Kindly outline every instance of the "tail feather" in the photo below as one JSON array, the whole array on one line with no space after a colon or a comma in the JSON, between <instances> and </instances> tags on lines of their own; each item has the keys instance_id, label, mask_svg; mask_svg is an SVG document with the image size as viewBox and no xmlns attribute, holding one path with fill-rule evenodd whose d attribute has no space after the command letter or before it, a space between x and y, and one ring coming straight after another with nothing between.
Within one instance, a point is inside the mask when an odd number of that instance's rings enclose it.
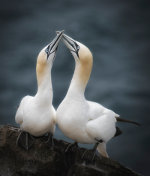
<instances>
[{"instance_id":1,"label":"tail feather","mask_svg":"<svg viewBox=\"0 0 150 176\"><path fill-rule=\"evenodd\" d=\"M117 121L122 122L130 123L134 124L138 126L141 126L139 123L129 120L118 117L115 117Z\"/></svg>"}]
</instances>

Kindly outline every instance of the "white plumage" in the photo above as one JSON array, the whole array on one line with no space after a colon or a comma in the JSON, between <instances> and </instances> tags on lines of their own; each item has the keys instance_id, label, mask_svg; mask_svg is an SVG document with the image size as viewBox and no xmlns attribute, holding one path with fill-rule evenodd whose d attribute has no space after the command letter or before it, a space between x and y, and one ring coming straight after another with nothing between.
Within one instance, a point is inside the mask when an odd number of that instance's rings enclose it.
<instances>
[{"instance_id":1,"label":"white plumage","mask_svg":"<svg viewBox=\"0 0 150 176\"><path fill-rule=\"evenodd\" d=\"M85 98L84 94L87 82L88 82L92 68L92 61L93 63L92 55L90 51L87 47L80 43L74 40L66 35L63 35L63 40L66 45L70 50L74 57L75 61L75 69L73 77L70 86L66 95L64 99L59 106L57 110L56 116L56 120L59 127L64 134L75 141L81 143L95 143L100 140L104 141L98 145L98 150L103 156L108 157L106 150L106 143L115 135L116 131L116 117L119 115L95 102L87 101Z\"/></svg>"},{"instance_id":2,"label":"white plumage","mask_svg":"<svg viewBox=\"0 0 150 176\"><path fill-rule=\"evenodd\" d=\"M15 118L16 122L20 125L21 130L22 130L31 134L34 136L41 136L45 134L45 133L49 133L53 134L55 130L56 116L56 112L52 104L53 94L51 78L51 70L55 56L58 44L62 36L63 31L60 34L56 36L54 40L48 45L41 50L38 56L37 61L36 70L37 76L38 88L37 92L35 96L26 96L22 99L18 109L16 113L16 117Z\"/></svg>"},{"instance_id":3,"label":"white plumage","mask_svg":"<svg viewBox=\"0 0 150 176\"><path fill-rule=\"evenodd\" d=\"M39 98L37 96L31 97L33 96L27 96L23 98L17 111L15 119L16 121L16 123L20 124L20 128L24 131L28 132L34 136L41 136L49 132L50 132L53 134L55 130L55 117L56 113L55 110L50 101L50 97L47 98L47 103L46 101L41 102ZM48 92L51 93L52 95L52 92Z\"/></svg>"}]
</instances>

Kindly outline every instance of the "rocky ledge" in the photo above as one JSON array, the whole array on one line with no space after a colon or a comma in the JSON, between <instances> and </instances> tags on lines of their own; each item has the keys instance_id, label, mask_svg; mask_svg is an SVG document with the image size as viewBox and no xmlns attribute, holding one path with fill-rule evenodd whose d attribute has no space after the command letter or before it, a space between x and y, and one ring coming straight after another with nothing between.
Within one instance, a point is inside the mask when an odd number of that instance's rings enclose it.
<instances>
[{"instance_id":1,"label":"rocky ledge","mask_svg":"<svg viewBox=\"0 0 150 176\"><path fill-rule=\"evenodd\" d=\"M64 152L69 143L59 140L54 139L55 146L53 147L48 146L45 142L43 142L42 138L37 138L34 143L31 149L28 151L25 150L16 145L16 140L19 134L19 129L11 126L2 126L0 129L0 176L138 176L140 175L131 170L123 166L117 162L110 159L105 158L96 156L94 163L92 163L86 159L82 160L81 156L86 149L78 148L77 152L73 151L73 152L70 151Z\"/></svg>"}]
</instances>

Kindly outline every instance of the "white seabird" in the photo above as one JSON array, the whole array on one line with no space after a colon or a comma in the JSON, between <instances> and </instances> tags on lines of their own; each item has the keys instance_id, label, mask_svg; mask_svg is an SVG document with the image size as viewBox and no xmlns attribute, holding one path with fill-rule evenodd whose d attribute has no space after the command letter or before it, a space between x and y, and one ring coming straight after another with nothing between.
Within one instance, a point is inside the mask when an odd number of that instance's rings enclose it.
<instances>
[{"instance_id":1,"label":"white seabird","mask_svg":"<svg viewBox=\"0 0 150 176\"><path fill-rule=\"evenodd\" d=\"M28 150L31 146L30 142L32 141L33 143L32 137L28 134L30 134L37 137L43 135L47 133L51 134L51 136L54 134L55 128L56 112L52 104L53 96L53 92L51 78L51 71L55 57L58 45L63 33L63 31L62 30L53 40L53 41L41 50L37 58L36 72L37 78L38 88L37 92L35 96L26 96L22 99L18 109L16 113L15 119L16 123L20 125L20 128L22 132L18 138L17 143L22 143L21 146ZM24 136L26 140L23 144L21 138L22 137ZM23 132L28 132L24 134Z\"/></svg>"},{"instance_id":2,"label":"white seabird","mask_svg":"<svg viewBox=\"0 0 150 176\"><path fill-rule=\"evenodd\" d=\"M93 151L95 157L96 148L101 155L105 157L109 157L106 151L106 145L109 140L115 136L122 134L118 127L116 127L116 121L124 121L137 124L136 122L128 121L130 120L121 119L118 114L117 114L111 110L106 108L100 104L90 101L86 100L84 94L86 86L90 77L91 72L93 63L93 59L92 54L88 48L84 45L74 40L67 35L63 34L63 41L68 48L71 52L75 60L75 69L71 83L67 93L65 97L59 106L56 113L56 121L59 127L64 134L65 135L75 141L75 143L95 144Z\"/></svg>"}]
</instances>

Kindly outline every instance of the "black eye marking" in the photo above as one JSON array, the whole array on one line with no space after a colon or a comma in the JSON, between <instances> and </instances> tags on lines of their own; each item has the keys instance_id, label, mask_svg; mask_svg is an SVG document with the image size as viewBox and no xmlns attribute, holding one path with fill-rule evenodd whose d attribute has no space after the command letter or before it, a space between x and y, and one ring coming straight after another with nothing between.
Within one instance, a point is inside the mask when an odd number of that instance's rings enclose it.
<instances>
[{"instance_id":1,"label":"black eye marking","mask_svg":"<svg viewBox=\"0 0 150 176\"><path fill-rule=\"evenodd\" d=\"M50 54L50 50L49 52L50 45L48 45L48 46L45 50L45 51L47 55L47 60Z\"/></svg>"},{"instance_id":2,"label":"black eye marking","mask_svg":"<svg viewBox=\"0 0 150 176\"><path fill-rule=\"evenodd\" d=\"M57 46L54 51L52 51L57 42L59 40L62 35L59 35L57 38L54 39L48 46L45 50L45 51L47 55L47 60L50 54L54 53L55 52L57 51L57 48L58 48L58 43ZM51 52L52 51L52 52Z\"/></svg>"},{"instance_id":3,"label":"black eye marking","mask_svg":"<svg viewBox=\"0 0 150 176\"><path fill-rule=\"evenodd\" d=\"M55 52L57 51L58 45L54 51L51 52L52 48L55 46L57 41L59 40L59 38L62 36L60 36L56 39L56 41L52 44L52 42L48 45L48 47L45 49L45 51L47 55L47 60L50 54L54 53ZM52 45L52 46L51 46Z\"/></svg>"},{"instance_id":4,"label":"black eye marking","mask_svg":"<svg viewBox=\"0 0 150 176\"><path fill-rule=\"evenodd\" d=\"M76 54L79 57L78 51L79 51L80 47L77 43L72 40L73 44L67 40L68 43L74 48L74 50L69 50L76 53ZM73 45L74 44L74 45ZM75 50L75 51L74 51Z\"/></svg>"},{"instance_id":5,"label":"black eye marking","mask_svg":"<svg viewBox=\"0 0 150 176\"><path fill-rule=\"evenodd\" d=\"M76 48L73 48L76 50L72 52L75 52L79 59L79 52L78 54L80 47L80 46L75 43Z\"/></svg>"},{"instance_id":6,"label":"black eye marking","mask_svg":"<svg viewBox=\"0 0 150 176\"><path fill-rule=\"evenodd\" d=\"M76 53L79 58L79 52L78 54L80 47L81 46L77 45Z\"/></svg>"},{"instance_id":7,"label":"black eye marking","mask_svg":"<svg viewBox=\"0 0 150 176\"><path fill-rule=\"evenodd\" d=\"M49 50L51 44L51 42L45 50L46 55L47 53L47 61L49 56L49 55L57 51L58 47L57 45L56 49L52 52L50 52L50 48ZM55 53L55 55L56 55L56 54ZM55 56L54 57L55 59ZM54 59L53 58L53 60L54 60Z\"/></svg>"}]
</instances>

